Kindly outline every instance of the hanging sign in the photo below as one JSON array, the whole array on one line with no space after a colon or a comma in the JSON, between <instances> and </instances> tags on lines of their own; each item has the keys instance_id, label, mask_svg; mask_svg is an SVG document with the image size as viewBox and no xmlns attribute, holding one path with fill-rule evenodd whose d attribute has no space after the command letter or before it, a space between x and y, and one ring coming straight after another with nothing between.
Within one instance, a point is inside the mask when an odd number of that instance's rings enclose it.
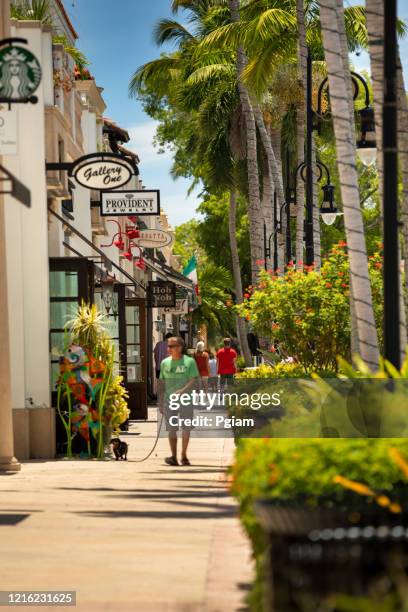
<instances>
[{"instance_id":1,"label":"hanging sign","mask_svg":"<svg viewBox=\"0 0 408 612\"><path fill-rule=\"evenodd\" d=\"M140 230L138 238L134 239L134 243L140 247L147 248L159 248L164 247L169 245L173 242L173 238L171 234L162 230L150 229Z\"/></svg>"},{"instance_id":2,"label":"hanging sign","mask_svg":"<svg viewBox=\"0 0 408 612\"><path fill-rule=\"evenodd\" d=\"M33 53L26 48L13 44L16 42L27 44L27 39L12 38L0 41L0 102L4 102L9 104L16 103L36 103L39 99L33 95L39 86L42 76L41 66Z\"/></svg>"},{"instance_id":3,"label":"hanging sign","mask_svg":"<svg viewBox=\"0 0 408 612\"><path fill-rule=\"evenodd\" d=\"M17 115L15 111L2 108L0 110L0 155L17 155L18 151L17 140Z\"/></svg>"},{"instance_id":4,"label":"hanging sign","mask_svg":"<svg viewBox=\"0 0 408 612\"><path fill-rule=\"evenodd\" d=\"M126 216L130 215L149 216L153 215L156 216L160 215L160 190L132 190L128 191L122 191L106 193L101 193L101 216L118 216L122 215Z\"/></svg>"},{"instance_id":5,"label":"hanging sign","mask_svg":"<svg viewBox=\"0 0 408 612\"><path fill-rule=\"evenodd\" d=\"M163 312L167 314L178 315L187 314L188 312L188 298L183 298L181 299L176 299L176 302L175 307L171 308L172 307L163 308Z\"/></svg>"},{"instance_id":6,"label":"hanging sign","mask_svg":"<svg viewBox=\"0 0 408 612\"><path fill-rule=\"evenodd\" d=\"M131 164L127 162L125 158L109 158L109 154L105 153L97 154L87 155L75 161L69 174L82 186L89 189L101 190L107 190L116 189L128 183L134 174L134 170Z\"/></svg>"},{"instance_id":7,"label":"hanging sign","mask_svg":"<svg viewBox=\"0 0 408 612\"><path fill-rule=\"evenodd\" d=\"M170 281L149 281L147 293L147 306L151 308L156 307L173 308L176 304L176 284Z\"/></svg>"}]
</instances>

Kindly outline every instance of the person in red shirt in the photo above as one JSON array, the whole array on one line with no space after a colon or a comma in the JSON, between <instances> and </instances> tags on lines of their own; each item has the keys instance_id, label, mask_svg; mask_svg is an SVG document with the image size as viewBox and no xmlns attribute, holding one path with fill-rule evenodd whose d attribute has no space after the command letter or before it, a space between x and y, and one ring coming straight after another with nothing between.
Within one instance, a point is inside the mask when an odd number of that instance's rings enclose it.
<instances>
[{"instance_id":1,"label":"person in red shirt","mask_svg":"<svg viewBox=\"0 0 408 612\"><path fill-rule=\"evenodd\" d=\"M225 338L223 342L224 346L223 348L219 349L216 355L218 367L218 373L220 376L220 390L223 391L232 382L234 374L236 373L236 363L237 353L231 346L231 338Z\"/></svg>"},{"instance_id":2,"label":"person in red shirt","mask_svg":"<svg viewBox=\"0 0 408 612\"><path fill-rule=\"evenodd\" d=\"M196 351L194 354L194 356L205 393L208 393L208 388L209 366L209 357L208 352L205 351L205 346L203 341L197 342Z\"/></svg>"}]
</instances>

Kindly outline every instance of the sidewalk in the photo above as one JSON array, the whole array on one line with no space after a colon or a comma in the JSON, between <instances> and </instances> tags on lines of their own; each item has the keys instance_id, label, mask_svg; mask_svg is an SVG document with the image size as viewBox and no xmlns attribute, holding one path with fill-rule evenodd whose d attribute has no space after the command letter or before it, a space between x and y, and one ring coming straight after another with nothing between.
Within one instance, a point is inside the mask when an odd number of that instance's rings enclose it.
<instances>
[{"instance_id":1,"label":"sidewalk","mask_svg":"<svg viewBox=\"0 0 408 612\"><path fill-rule=\"evenodd\" d=\"M161 438L152 457L143 463L134 463L135 459L143 457L152 446L156 432L156 422L134 424L128 433L122 436L129 444L129 462L64 461L24 463L21 473L0 477L0 590L77 590L77 610L116 610L203 612L231 612L245 609L243 602L252 574L249 546L236 516L236 506L225 485L225 470L231 459L235 443L230 439L192 439L190 453L191 467L166 467L162 460L168 453L167 439ZM150 414L155 420L155 409Z\"/></svg>"}]
</instances>

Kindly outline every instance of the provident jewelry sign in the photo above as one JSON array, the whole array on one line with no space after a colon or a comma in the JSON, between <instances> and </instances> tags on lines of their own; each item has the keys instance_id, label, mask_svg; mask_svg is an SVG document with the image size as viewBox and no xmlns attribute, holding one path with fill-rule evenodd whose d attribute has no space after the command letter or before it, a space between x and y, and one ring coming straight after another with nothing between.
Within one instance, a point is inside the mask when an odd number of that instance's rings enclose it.
<instances>
[{"instance_id":1,"label":"provident jewelry sign","mask_svg":"<svg viewBox=\"0 0 408 612\"><path fill-rule=\"evenodd\" d=\"M101 193L101 216L115 216L142 215L146 216L151 215L155 216L160 215L160 190L154 190L148 191L147 190L129 191L125 191L105 192Z\"/></svg>"}]
</instances>

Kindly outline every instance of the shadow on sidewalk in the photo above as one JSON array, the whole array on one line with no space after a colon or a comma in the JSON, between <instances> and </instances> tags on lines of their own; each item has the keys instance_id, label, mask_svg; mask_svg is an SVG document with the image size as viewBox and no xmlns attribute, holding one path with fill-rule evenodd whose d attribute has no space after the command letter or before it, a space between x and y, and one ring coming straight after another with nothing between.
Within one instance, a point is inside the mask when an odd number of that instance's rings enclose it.
<instances>
[{"instance_id":1,"label":"shadow on sidewalk","mask_svg":"<svg viewBox=\"0 0 408 612\"><path fill-rule=\"evenodd\" d=\"M160 490L156 489L155 491L143 490L136 492L128 491L124 494L116 495L108 495L105 497L116 497L132 499L148 499L165 500L177 498L203 498L210 497L208 498L230 497L229 491L217 489L215 490L200 491L192 490L174 491L174 489L168 490Z\"/></svg>"},{"instance_id":2,"label":"shadow on sidewalk","mask_svg":"<svg viewBox=\"0 0 408 612\"><path fill-rule=\"evenodd\" d=\"M216 511L177 511L173 512L165 511L91 511L84 511L74 512L74 514L94 518L124 518L173 519L204 519L227 518L231 518L235 517L237 513L234 507L226 510Z\"/></svg>"}]
</instances>

